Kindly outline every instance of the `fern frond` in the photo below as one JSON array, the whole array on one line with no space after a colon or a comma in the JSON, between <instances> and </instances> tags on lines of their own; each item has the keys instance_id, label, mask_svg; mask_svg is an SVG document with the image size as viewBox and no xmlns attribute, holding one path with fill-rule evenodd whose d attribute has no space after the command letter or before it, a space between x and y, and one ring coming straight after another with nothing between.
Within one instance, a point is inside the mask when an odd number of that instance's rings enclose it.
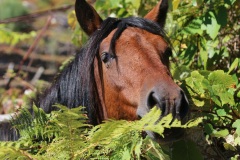
<instances>
[{"instance_id":1,"label":"fern frond","mask_svg":"<svg viewBox=\"0 0 240 160\"><path fill-rule=\"evenodd\" d=\"M142 150L146 152L141 154L143 155L142 156L147 159L156 160L160 159L163 160L171 160L168 154L164 152L166 152L158 143L154 141L149 137L148 137L144 139L142 147Z\"/></svg>"},{"instance_id":2,"label":"fern frond","mask_svg":"<svg viewBox=\"0 0 240 160\"><path fill-rule=\"evenodd\" d=\"M57 138L55 138L53 142L49 145L47 150L46 151L45 157L53 157L51 156L56 154L54 153L60 153L56 156L56 159L61 159L61 157L67 156L67 158L73 159L74 156L76 151L81 149L82 147L86 145L86 143L87 139L85 135L88 133L88 129L90 129L91 125L87 124L87 116L81 112L83 112L83 107L73 108L74 109L69 109L66 107L61 105L57 105L57 107L61 110L52 112L52 116L55 123L56 123L60 126L61 130L61 136Z\"/></svg>"},{"instance_id":3,"label":"fern frond","mask_svg":"<svg viewBox=\"0 0 240 160\"><path fill-rule=\"evenodd\" d=\"M33 115L26 109L25 108L21 110L21 111L17 118L12 120L12 123L15 128L19 131L21 139L30 139L34 141L51 141L52 137L58 135L58 127L52 123L50 121L50 115L47 115L41 108L37 108L34 104L33 107ZM50 133L51 131L51 134L47 134Z\"/></svg>"},{"instance_id":4,"label":"fern frond","mask_svg":"<svg viewBox=\"0 0 240 160\"><path fill-rule=\"evenodd\" d=\"M7 160L7 159L12 160L12 159L21 160L35 159L33 155L29 154L29 153L22 150L19 150L13 147L9 147L3 146L5 147L0 146L0 159Z\"/></svg>"},{"instance_id":5,"label":"fern frond","mask_svg":"<svg viewBox=\"0 0 240 160\"><path fill-rule=\"evenodd\" d=\"M181 122L176 120L174 122L171 114L159 120L161 113L160 109L154 107L151 111L140 120L136 121L130 121L120 120L116 121L114 120L110 120L93 128L90 132L88 137L90 145L87 146L87 148L76 153L78 155L83 154L83 151L86 150L94 149L94 153L86 155L84 156L95 157L99 157L104 153L108 155L112 159L122 159L120 158L125 157L124 159L131 159L131 158L138 159L145 154L146 155L150 154L150 152L142 153L141 149L143 140L141 135L142 131L151 131L157 133L162 136L165 128L173 128L171 127L186 128L196 126L201 122L201 119L193 120L185 125L181 125ZM160 159L166 159L166 156L159 146L158 148L159 150L152 149L152 155L156 156ZM148 140L149 145L153 146L153 142ZM130 153L130 158L129 157Z\"/></svg>"},{"instance_id":6,"label":"fern frond","mask_svg":"<svg viewBox=\"0 0 240 160\"><path fill-rule=\"evenodd\" d=\"M15 126L19 130L21 137L17 142L0 142L0 146L3 146L4 150L0 150L0 158L5 157L13 158L19 156L28 159L28 158L45 159L96 159L122 159L126 160L135 159L159 159L166 160L170 159L167 153L159 144L148 137L144 138L142 136L142 131L150 131L155 132L162 136L165 128L177 127L182 128L186 128L196 126L202 119L192 120L184 125L183 125L178 121L173 121L173 117L170 115L160 119L161 111L155 107L146 115L140 120L136 121L114 120L109 120L104 123L97 126L93 127L87 123L87 116L83 112L83 107L71 109L61 105L56 105L59 109L59 111L54 111L50 114L46 114L40 109L34 106L33 110L34 118L27 110L23 110L18 119L14 122ZM5 151L8 151L9 155L6 155Z\"/></svg>"}]
</instances>

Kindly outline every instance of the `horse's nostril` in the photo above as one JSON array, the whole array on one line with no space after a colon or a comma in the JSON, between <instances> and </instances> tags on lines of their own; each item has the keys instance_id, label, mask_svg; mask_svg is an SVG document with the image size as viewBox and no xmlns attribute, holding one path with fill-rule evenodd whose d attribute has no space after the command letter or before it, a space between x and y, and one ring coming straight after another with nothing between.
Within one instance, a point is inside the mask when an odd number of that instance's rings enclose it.
<instances>
[{"instance_id":1,"label":"horse's nostril","mask_svg":"<svg viewBox=\"0 0 240 160\"><path fill-rule=\"evenodd\" d=\"M156 99L153 97L153 93L152 91L149 95L147 102L147 104L149 108L150 109L154 107L157 103Z\"/></svg>"},{"instance_id":2,"label":"horse's nostril","mask_svg":"<svg viewBox=\"0 0 240 160\"><path fill-rule=\"evenodd\" d=\"M152 91L149 95L147 103L149 109L154 108L152 107L156 106L161 109L163 115L165 112L165 105L164 101L161 101L159 96L157 96L159 95L153 92Z\"/></svg>"},{"instance_id":3,"label":"horse's nostril","mask_svg":"<svg viewBox=\"0 0 240 160\"><path fill-rule=\"evenodd\" d=\"M162 116L166 116L168 114L172 113L173 117L180 120L183 120L186 116L188 112L189 106L188 101L183 91L181 89L176 96L170 96L171 94L167 94L170 95L166 97L167 96L162 97L161 95L163 94L156 92L151 92L147 98L147 104L149 110L155 106L161 109L162 113Z\"/></svg>"},{"instance_id":4,"label":"horse's nostril","mask_svg":"<svg viewBox=\"0 0 240 160\"><path fill-rule=\"evenodd\" d=\"M176 118L180 120L183 120L184 118L184 116L185 118L188 112L189 106L189 105L188 101L183 91L181 91L180 94L180 98L178 99L176 99Z\"/></svg>"}]
</instances>

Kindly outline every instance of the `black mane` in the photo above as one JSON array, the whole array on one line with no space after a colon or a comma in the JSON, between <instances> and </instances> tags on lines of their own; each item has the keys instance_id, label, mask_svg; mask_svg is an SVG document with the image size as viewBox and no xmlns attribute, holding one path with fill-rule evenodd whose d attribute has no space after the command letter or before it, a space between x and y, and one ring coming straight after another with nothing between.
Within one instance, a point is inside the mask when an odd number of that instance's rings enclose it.
<instances>
[{"instance_id":1,"label":"black mane","mask_svg":"<svg viewBox=\"0 0 240 160\"><path fill-rule=\"evenodd\" d=\"M51 106L57 103L65 105L69 108L72 108L80 106L85 106L88 116L90 123L95 125L100 123L103 119L103 113L101 107L94 77L94 64L93 66L94 58L98 57L100 78L102 81L102 70L101 61L98 53L100 45L103 39L107 37L110 33L112 31L117 28L117 30L112 38L110 47L109 51L115 55L115 44L116 40L120 37L121 33L128 27L135 27L143 29L154 34L162 36L168 43L169 41L165 34L163 29L156 23L146 19L134 17L119 19L113 18L109 18L104 21L99 29L93 33L85 47L81 49L81 50L63 71L59 75L56 80L48 90L38 99L38 106L44 109L44 111L49 112L55 109Z\"/></svg>"}]
</instances>

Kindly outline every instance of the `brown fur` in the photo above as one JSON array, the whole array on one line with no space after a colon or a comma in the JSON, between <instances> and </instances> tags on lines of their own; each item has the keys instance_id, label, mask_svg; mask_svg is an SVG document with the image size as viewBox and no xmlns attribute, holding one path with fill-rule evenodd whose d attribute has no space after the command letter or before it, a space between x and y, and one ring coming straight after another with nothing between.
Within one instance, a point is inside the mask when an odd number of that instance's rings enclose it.
<instances>
[{"instance_id":1,"label":"brown fur","mask_svg":"<svg viewBox=\"0 0 240 160\"><path fill-rule=\"evenodd\" d=\"M115 33L119 32L118 26L108 35L101 41L98 53L94 60L94 77L104 119L116 119L135 120L149 112L152 107L157 106L162 110L162 114L160 118L170 113L172 113L175 118L182 120L186 115L188 111L188 102L184 93L178 85L173 81L169 68L169 58L171 51L169 44L165 37L160 36L157 32L150 32L140 27L135 27L132 25L126 25L119 37L115 38ZM77 0L75 4L88 9L89 16L85 14L86 10L76 7L77 16L80 24L86 33L91 36L96 30L101 31L101 27L97 28L102 20L95 10L83 0ZM152 21L161 28L163 28L165 23L168 7L168 0L161 0L144 18ZM106 61L100 59L103 54L106 53L112 57ZM112 52L112 42L114 38L116 40L114 50ZM158 137L153 133L147 133L153 137Z\"/></svg>"},{"instance_id":2,"label":"brown fur","mask_svg":"<svg viewBox=\"0 0 240 160\"><path fill-rule=\"evenodd\" d=\"M103 66L104 94L103 96L101 92L102 90L100 86L98 86L99 95L101 95L101 103L104 104L105 110L105 114L106 118L134 120L137 118L136 110L139 105L142 98L144 98L140 95L143 89L145 83L150 79L154 79L158 81L160 77L163 80L168 82L168 85L172 85L173 81L169 74L169 69L161 62L161 58L165 51L168 46L166 42L159 36L137 28L132 28L130 27L123 32L116 45L118 63L112 59L108 68L104 64ZM104 52L108 52L113 33L111 33L101 44L99 54ZM96 72L95 79L99 76ZM94 68L98 69L96 64ZM170 62L165 62L166 65Z\"/></svg>"}]
</instances>

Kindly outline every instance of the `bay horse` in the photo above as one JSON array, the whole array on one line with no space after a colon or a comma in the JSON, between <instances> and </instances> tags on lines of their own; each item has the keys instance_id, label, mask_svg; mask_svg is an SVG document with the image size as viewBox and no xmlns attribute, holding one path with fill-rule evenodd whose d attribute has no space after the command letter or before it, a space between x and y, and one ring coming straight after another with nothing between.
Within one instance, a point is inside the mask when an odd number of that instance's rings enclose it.
<instances>
[{"instance_id":1,"label":"bay horse","mask_svg":"<svg viewBox=\"0 0 240 160\"><path fill-rule=\"evenodd\" d=\"M171 46L163 28L165 23L168 7L168 0L162 0L143 18L136 17L122 18L108 18L103 21L94 8L84 0L76 0L75 7L75 11L78 22L85 33L91 37L87 43L63 71L59 74L57 78L50 88L46 90L39 99L37 105L48 113L56 109L52 106L57 103L65 105L71 108L85 105L90 124L96 125L107 119L115 119L136 120L148 113L152 107L157 106L162 110L162 114L160 118L172 112L173 117L181 120L187 115L188 109L188 101L182 89L174 82L169 69L169 56L171 56ZM173 139L175 135L179 135L180 130L175 130L167 135ZM153 133L147 133L154 138L158 136Z\"/></svg>"}]
</instances>

